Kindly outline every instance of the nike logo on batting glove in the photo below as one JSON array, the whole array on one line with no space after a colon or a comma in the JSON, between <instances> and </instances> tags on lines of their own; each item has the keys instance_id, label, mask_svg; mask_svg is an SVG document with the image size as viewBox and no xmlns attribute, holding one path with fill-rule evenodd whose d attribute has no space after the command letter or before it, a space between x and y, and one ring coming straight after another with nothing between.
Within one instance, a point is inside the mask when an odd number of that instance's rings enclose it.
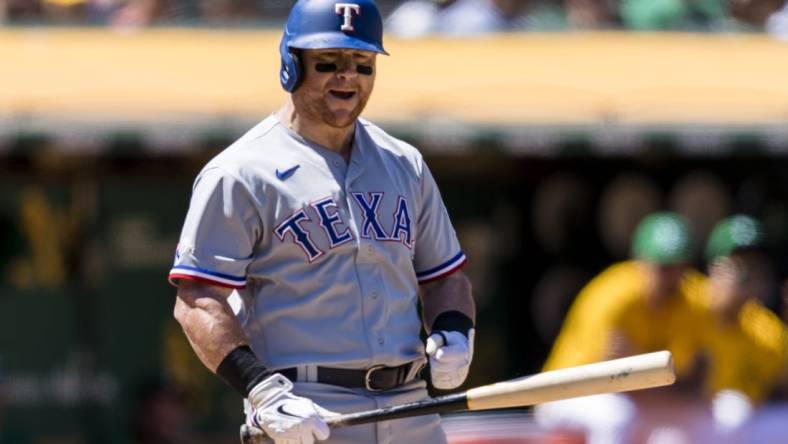
<instances>
[{"instance_id":1,"label":"nike logo on batting glove","mask_svg":"<svg viewBox=\"0 0 788 444\"><path fill-rule=\"evenodd\" d=\"M284 409L284 404L282 404L276 409L277 411L278 412L284 415L296 418L303 418L302 416L289 412Z\"/></svg>"}]
</instances>

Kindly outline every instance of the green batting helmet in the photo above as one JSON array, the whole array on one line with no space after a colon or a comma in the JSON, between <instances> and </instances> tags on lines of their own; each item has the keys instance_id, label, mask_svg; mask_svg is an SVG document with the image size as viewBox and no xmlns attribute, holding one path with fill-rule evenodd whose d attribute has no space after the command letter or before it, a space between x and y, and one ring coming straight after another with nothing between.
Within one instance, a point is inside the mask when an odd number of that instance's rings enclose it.
<instances>
[{"instance_id":1,"label":"green batting helmet","mask_svg":"<svg viewBox=\"0 0 788 444\"><path fill-rule=\"evenodd\" d=\"M691 253L691 234L689 225L682 216L670 212L662 212L649 215L643 219L635 230L632 243L632 255L637 259L659 264L669 264L688 261Z\"/></svg>"},{"instance_id":2,"label":"green batting helmet","mask_svg":"<svg viewBox=\"0 0 788 444\"><path fill-rule=\"evenodd\" d=\"M711 262L720 257L728 256L736 250L740 249L757 248L761 246L763 242L763 232L761 223L752 217L740 214L722 220L715 226L710 235L706 247L705 256L707 261Z\"/></svg>"}]
</instances>

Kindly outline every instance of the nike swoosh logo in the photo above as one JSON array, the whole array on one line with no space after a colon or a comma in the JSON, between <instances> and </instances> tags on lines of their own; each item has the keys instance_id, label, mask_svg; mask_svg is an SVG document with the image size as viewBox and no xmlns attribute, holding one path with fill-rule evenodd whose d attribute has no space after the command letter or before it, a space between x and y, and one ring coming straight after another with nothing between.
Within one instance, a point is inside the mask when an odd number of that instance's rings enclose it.
<instances>
[{"instance_id":1,"label":"nike swoosh logo","mask_svg":"<svg viewBox=\"0 0 788 444\"><path fill-rule=\"evenodd\" d=\"M284 403L277 408L277 412L282 414L288 416L296 418L303 418L302 416L296 415L286 411L285 409L284 411Z\"/></svg>"},{"instance_id":2,"label":"nike swoosh logo","mask_svg":"<svg viewBox=\"0 0 788 444\"><path fill-rule=\"evenodd\" d=\"M301 165L296 165L286 170L282 171L278 170L277 168L275 172L278 179L283 181L289 178L300 166Z\"/></svg>"}]
</instances>

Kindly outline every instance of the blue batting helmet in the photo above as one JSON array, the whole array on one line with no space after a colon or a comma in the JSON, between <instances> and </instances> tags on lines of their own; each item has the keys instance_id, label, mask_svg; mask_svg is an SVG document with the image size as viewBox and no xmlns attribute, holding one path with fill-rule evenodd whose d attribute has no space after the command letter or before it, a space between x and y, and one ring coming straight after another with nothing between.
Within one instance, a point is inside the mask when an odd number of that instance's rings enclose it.
<instances>
[{"instance_id":1,"label":"blue batting helmet","mask_svg":"<svg viewBox=\"0 0 788 444\"><path fill-rule=\"evenodd\" d=\"M381 15L373 0L298 0L290 12L279 48L281 57L280 81L285 91L292 92L297 88L302 79L300 63L297 54L292 50L303 49L355 49L387 54L382 45L382 20Z\"/></svg>"}]
</instances>

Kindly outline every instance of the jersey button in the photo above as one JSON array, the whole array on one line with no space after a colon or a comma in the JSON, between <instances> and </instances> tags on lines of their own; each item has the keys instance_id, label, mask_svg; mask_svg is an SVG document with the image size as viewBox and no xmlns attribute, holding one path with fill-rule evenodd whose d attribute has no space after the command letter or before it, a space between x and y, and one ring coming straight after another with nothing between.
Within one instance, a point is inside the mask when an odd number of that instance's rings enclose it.
<instances>
[{"instance_id":1,"label":"jersey button","mask_svg":"<svg viewBox=\"0 0 788 444\"><path fill-rule=\"evenodd\" d=\"M371 293L372 300L373 299L377 299L379 295L377 290L373 290Z\"/></svg>"},{"instance_id":2,"label":"jersey button","mask_svg":"<svg viewBox=\"0 0 788 444\"><path fill-rule=\"evenodd\" d=\"M367 251L369 255L373 255L374 253L374 247L372 245L368 245L367 247Z\"/></svg>"},{"instance_id":3,"label":"jersey button","mask_svg":"<svg viewBox=\"0 0 788 444\"><path fill-rule=\"evenodd\" d=\"M385 341L383 337L379 337L378 340L378 344L382 346L383 344L384 346Z\"/></svg>"}]
</instances>

